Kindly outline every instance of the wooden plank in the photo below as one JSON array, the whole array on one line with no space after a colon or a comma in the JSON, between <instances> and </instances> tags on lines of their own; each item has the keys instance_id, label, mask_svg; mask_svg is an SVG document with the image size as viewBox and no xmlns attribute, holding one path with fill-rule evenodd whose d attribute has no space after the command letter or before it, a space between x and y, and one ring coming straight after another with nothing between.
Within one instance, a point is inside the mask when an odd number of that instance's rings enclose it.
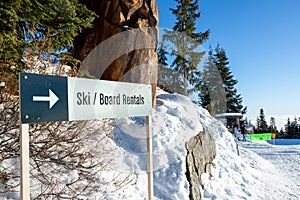
<instances>
[{"instance_id":1,"label":"wooden plank","mask_svg":"<svg viewBox=\"0 0 300 200\"><path fill-rule=\"evenodd\" d=\"M20 157L21 177L21 187L20 192L21 200L29 200L30 198L30 178L29 174L30 170L29 159L29 124L21 124L20 127L20 141L21 147L20 151L21 155Z\"/></svg>"},{"instance_id":2,"label":"wooden plank","mask_svg":"<svg viewBox=\"0 0 300 200\"><path fill-rule=\"evenodd\" d=\"M150 116L146 116L146 123L147 141L147 166L148 184L148 200L153 200L154 193L153 192L153 157L152 152L153 154L152 147L152 141L151 124L151 118Z\"/></svg>"}]
</instances>

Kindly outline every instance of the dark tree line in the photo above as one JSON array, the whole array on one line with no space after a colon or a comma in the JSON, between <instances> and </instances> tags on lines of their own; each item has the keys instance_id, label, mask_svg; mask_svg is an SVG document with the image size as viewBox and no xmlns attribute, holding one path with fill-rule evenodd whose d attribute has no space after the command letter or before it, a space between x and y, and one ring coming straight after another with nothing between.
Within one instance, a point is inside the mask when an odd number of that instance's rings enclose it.
<instances>
[{"instance_id":1,"label":"dark tree line","mask_svg":"<svg viewBox=\"0 0 300 200\"><path fill-rule=\"evenodd\" d=\"M287 122L284 127L279 131L276 126L276 121L274 117L271 117L270 120L270 124L269 126L265 118L264 110L262 109L260 109L260 113L256 121L255 133L266 133L270 132L275 133L277 134L277 138L296 139L300 139L300 117L298 118L295 117L293 121L289 118L288 117Z\"/></svg>"},{"instance_id":2,"label":"dark tree line","mask_svg":"<svg viewBox=\"0 0 300 200\"><path fill-rule=\"evenodd\" d=\"M293 139L300 139L300 118L294 118L294 119L292 122L289 117L285 125L284 130L281 130L280 132L280 136L284 138Z\"/></svg>"}]
</instances>

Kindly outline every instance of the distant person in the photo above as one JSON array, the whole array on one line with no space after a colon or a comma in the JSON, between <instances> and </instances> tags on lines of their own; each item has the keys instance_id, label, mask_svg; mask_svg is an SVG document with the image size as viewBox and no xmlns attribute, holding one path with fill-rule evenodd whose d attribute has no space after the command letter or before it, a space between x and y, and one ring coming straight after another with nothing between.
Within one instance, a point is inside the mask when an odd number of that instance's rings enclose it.
<instances>
[{"instance_id":1,"label":"distant person","mask_svg":"<svg viewBox=\"0 0 300 200\"><path fill-rule=\"evenodd\" d=\"M233 134L237 139L238 134L239 130L238 132L238 127L235 123L233 126Z\"/></svg>"},{"instance_id":2,"label":"distant person","mask_svg":"<svg viewBox=\"0 0 300 200\"><path fill-rule=\"evenodd\" d=\"M241 125L241 132L243 136L243 141L246 141L245 132L245 125L243 122Z\"/></svg>"}]
</instances>

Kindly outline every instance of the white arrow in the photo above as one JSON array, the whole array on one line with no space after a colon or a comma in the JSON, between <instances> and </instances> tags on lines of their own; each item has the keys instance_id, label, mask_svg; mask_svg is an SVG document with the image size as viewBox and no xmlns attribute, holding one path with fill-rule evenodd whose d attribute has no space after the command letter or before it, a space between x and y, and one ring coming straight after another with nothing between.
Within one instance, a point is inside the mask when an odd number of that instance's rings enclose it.
<instances>
[{"instance_id":1,"label":"white arrow","mask_svg":"<svg viewBox=\"0 0 300 200\"><path fill-rule=\"evenodd\" d=\"M33 96L33 101L49 101L49 109L51 109L59 99L52 91L53 90L49 89L49 96Z\"/></svg>"}]
</instances>

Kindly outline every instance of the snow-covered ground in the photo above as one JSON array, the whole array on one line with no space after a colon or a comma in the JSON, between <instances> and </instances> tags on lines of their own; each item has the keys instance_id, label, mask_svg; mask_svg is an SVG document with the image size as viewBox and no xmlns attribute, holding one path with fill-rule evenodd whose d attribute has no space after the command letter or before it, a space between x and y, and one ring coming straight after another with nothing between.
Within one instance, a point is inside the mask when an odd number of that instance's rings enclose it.
<instances>
[{"instance_id":1,"label":"snow-covered ground","mask_svg":"<svg viewBox=\"0 0 300 200\"><path fill-rule=\"evenodd\" d=\"M185 175L186 166L184 161L186 153L184 144L189 138L198 133L202 127L208 131L215 139L217 146L217 156L214 162L215 166L212 170L212 176L210 180L207 173L202 175L204 186L202 193L203 199L238 200L242 199L257 200L266 199L287 200L285 199L295 200L300 199L300 141L293 141L295 145L275 145L264 142L251 142L240 143L238 148L239 156L237 153L237 147L233 137L221 123L210 116L206 110L198 108L183 96L171 94L158 95L158 105L152 113L153 123L155 162L156 167L154 173L155 199L188 199L188 185ZM126 153L135 151L141 148L137 141L132 140L127 133L134 132L132 126L138 124L133 121L129 122L125 127L131 127L121 134L117 134L117 137L120 141L116 143L121 148L125 147ZM146 194L138 190L142 189L145 193L145 184L136 187L138 198L134 196L132 199L144 199ZM129 160L137 166L138 166L134 160ZM286 144L292 141L285 141ZM142 176L144 181L146 176Z\"/></svg>"},{"instance_id":2,"label":"snow-covered ground","mask_svg":"<svg viewBox=\"0 0 300 200\"><path fill-rule=\"evenodd\" d=\"M203 199L236 200L244 199L255 200L268 199L285 200L300 200L300 140L276 140L276 144L264 142L238 142L238 148L231 133L224 127L222 123L211 117L207 111L196 106L186 97L175 94L168 94L158 90L157 105L153 110L151 116L152 122L154 165L154 195L156 200L180 200L189 199L189 185L185 176L186 168L185 158L187 153L185 147L187 141L204 129L209 132L216 141L217 155L215 159L211 178L206 174L201 175L204 184L201 190ZM138 117L136 118L125 118L113 120L100 120L90 121L85 131L99 132L99 139L97 135L86 143L86 150L91 150L96 154L95 159L111 158L112 162L108 163L109 166L101 171L101 179L98 184L101 189L90 196L86 199L111 199L142 200L147 199L147 192L145 118ZM113 183L109 184L104 180L110 180L116 176L128 176L132 181L120 189ZM106 154L99 153L101 148L110 149ZM0 195L0 199L15 199L5 195ZM31 194L37 194L39 190L32 187ZM101 138L104 135L109 135L105 139ZM67 178L72 180L73 174ZM104 193L107 188L110 192ZM106 183L101 186L101 182Z\"/></svg>"},{"instance_id":3,"label":"snow-covered ground","mask_svg":"<svg viewBox=\"0 0 300 200\"><path fill-rule=\"evenodd\" d=\"M276 139L276 140L260 142L250 143L246 143L242 144L242 146L256 153L264 159L271 163L276 169L279 174L282 178L280 181L283 183L291 183L287 186L287 190L283 193L287 195L285 195L285 199L300 199L300 140L284 139Z\"/></svg>"},{"instance_id":4,"label":"snow-covered ground","mask_svg":"<svg viewBox=\"0 0 300 200\"><path fill-rule=\"evenodd\" d=\"M217 149L217 156L214 162L215 166L212 170L212 176L210 180L208 174L203 174L202 179L204 183L202 194L203 199L238 200L242 199L257 200L266 199L287 200L285 199L294 200L300 199L300 141L296 140L292 145L287 145L290 140L283 141L277 140L277 144L284 142L285 145L275 145L264 142L252 142L238 143L238 150L234 138L220 122L211 117L207 111L194 105L189 99L180 95L163 93L159 95L157 99L158 104L152 113L152 119L154 158L154 191L155 199L172 200L176 199L180 200L184 199L188 199L188 183L185 177L185 161L186 151L184 147L185 142L198 133L203 128L208 131L215 138ZM126 199L146 199L147 190L145 170L146 161L145 156L145 142L142 129L144 121L140 118L117 120L116 124L122 124L114 129L114 141L118 147L124 154L118 158L122 158L118 165L125 169L135 174L137 182L136 188L131 188L128 193L124 189Z\"/></svg>"},{"instance_id":5,"label":"snow-covered ground","mask_svg":"<svg viewBox=\"0 0 300 200\"><path fill-rule=\"evenodd\" d=\"M213 171L213 177L211 181L207 180L204 190L204 199L258 199L256 200L262 199L295 200L300 199L300 141L298 140L298 145L280 145L280 146L267 143L267 142L251 142L240 143L239 148L240 156L234 155L223 149L223 154L217 156L216 163L216 167Z\"/></svg>"},{"instance_id":6,"label":"snow-covered ground","mask_svg":"<svg viewBox=\"0 0 300 200\"><path fill-rule=\"evenodd\" d=\"M222 126L215 125L212 123L205 123L212 131L217 138L217 156L214 162L216 167L212 171L212 180L207 179L207 175L203 175L204 185L203 195L204 199L237 199L235 200L244 199L258 200L263 199L274 199L283 200L287 199L294 200L300 199L300 151L300 140L293 140L293 145L275 145L264 142L251 142L239 143L239 155L235 154L234 142L228 139L231 137L230 133L223 130ZM286 144L292 142L288 140L284 141L277 140L277 144L280 142Z\"/></svg>"}]
</instances>

